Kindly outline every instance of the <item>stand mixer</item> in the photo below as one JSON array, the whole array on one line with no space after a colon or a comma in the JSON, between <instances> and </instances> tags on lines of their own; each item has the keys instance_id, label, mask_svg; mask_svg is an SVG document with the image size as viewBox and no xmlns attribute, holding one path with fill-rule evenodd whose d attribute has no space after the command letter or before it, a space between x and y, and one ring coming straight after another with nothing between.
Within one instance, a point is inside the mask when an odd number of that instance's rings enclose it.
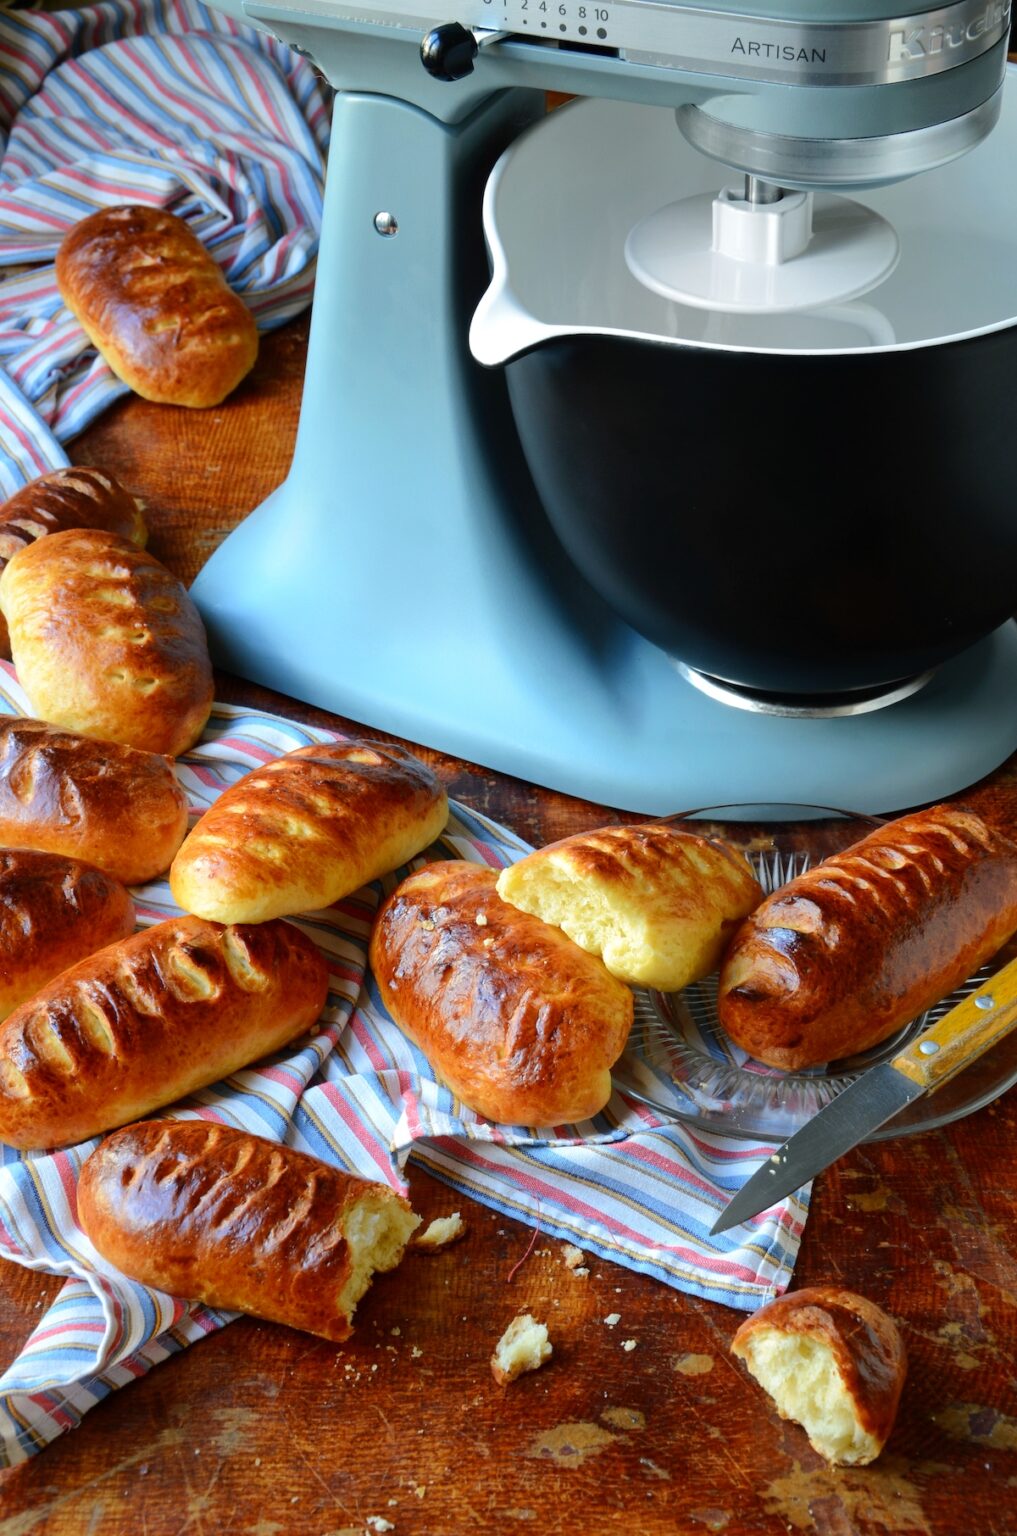
<instances>
[{"instance_id":1,"label":"stand mixer","mask_svg":"<svg viewBox=\"0 0 1017 1536\"><path fill-rule=\"evenodd\" d=\"M565 107L577 149L568 175L597 199L598 150L581 159L587 120L609 144L616 109L636 171L645 107L675 135L675 188L632 224L623 248L630 281L681 311L732 316L736 327L771 326L802 311L810 324L859 327L866 349L894 348L894 331L874 298L899 260L895 226L855 194L945 167L983 143L1003 101L1010 6L973 0L903 17L879 15L879 0L843 0L835 12L805 3L750 16L721 4L705 9L657 0L460 0L439 16L433 0L214 0L219 7L308 53L338 90L305 389L293 464L287 480L215 553L192 588L220 666L384 730L594 800L661 815L692 804L795 801L886 811L941 797L992 770L1017 746L1012 703L1017 675L1017 634L996 591L983 635L929 668L873 685L796 686L789 694L698 667L637 631L643 623L582 576L551 529L522 454L501 369L480 367L466 344L475 308L474 353L490 365L505 359L477 327L489 299L479 210L489 172L517 144L539 165L548 88L594 99ZM678 146L702 164L702 186L688 195L678 170ZM779 538L759 600L783 602ZM535 223L557 217L544 201L532 211ZM835 339L802 351L851 351ZM1009 561L1006 591L1017 598L1017 573ZM514 340L523 355L542 338ZM960 555L956 580L971 584Z\"/></svg>"}]
</instances>

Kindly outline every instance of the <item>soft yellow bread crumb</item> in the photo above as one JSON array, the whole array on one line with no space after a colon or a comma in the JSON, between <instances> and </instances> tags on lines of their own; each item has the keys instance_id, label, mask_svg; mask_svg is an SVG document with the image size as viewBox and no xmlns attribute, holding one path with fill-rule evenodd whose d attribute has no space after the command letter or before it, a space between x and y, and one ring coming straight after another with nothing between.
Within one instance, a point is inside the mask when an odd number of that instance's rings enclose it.
<instances>
[{"instance_id":1,"label":"soft yellow bread crumb","mask_svg":"<svg viewBox=\"0 0 1017 1536\"><path fill-rule=\"evenodd\" d=\"M553 1350L548 1338L548 1328L528 1313L516 1317L509 1326L498 1343L490 1363L495 1380L501 1385L510 1383L526 1372L537 1370L551 1357Z\"/></svg>"},{"instance_id":2,"label":"soft yellow bread crumb","mask_svg":"<svg viewBox=\"0 0 1017 1536\"><path fill-rule=\"evenodd\" d=\"M458 1211L446 1217L435 1218L428 1226L412 1243L413 1249L433 1252L451 1245L466 1235L467 1225Z\"/></svg>"}]
</instances>

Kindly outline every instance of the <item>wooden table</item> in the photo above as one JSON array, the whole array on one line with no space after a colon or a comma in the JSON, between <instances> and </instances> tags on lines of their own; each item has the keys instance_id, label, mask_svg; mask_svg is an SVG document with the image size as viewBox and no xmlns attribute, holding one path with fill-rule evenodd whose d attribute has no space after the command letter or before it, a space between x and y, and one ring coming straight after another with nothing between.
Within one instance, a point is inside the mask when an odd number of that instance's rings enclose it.
<instances>
[{"instance_id":1,"label":"wooden table","mask_svg":"<svg viewBox=\"0 0 1017 1536\"><path fill-rule=\"evenodd\" d=\"M1013 1535L1017 1518L1017 1095L947 1129L856 1151L818 1180L794 1283L842 1282L882 1304L902 1322L912 1365L897 1428L885 1455L871 1469L830 1471L795 1426L783 1424L727 1352L740 1315L596 1260L583 1278L565 1268L559 1242L539 1239L523 1265L531 1230L456 1197L420 1172L412 1175L413 1202L426 1217L462 1207L471 1227L465 1243L379 1281L359 1308L356 1337L342 1349L260 1321L238 1321L115 1395L33 1462L0 1476L0 1536L202 1536L212 1532L240 1536L363 1536L388 1521L396 1536L458 1536L465 1532L756 1536L780 1532ZM225 407L199 415L130 401L115 408L75 446L78 461L108 466L146 500L154 552L188 581L218 542L284 475L296 423L307 329L298 322L265 342L257 371ZM455 796L539 842L625 816L423 750ZM506 1389L496 1387L487 1368L493 1344L516 1311L527 1307L549 1322L556 1349L552 1364ZM3 1356L11 1358L60 1284L6 1264L0 1301ZM218 695L341 727L350 724L224 676ZM1017 756L998 775L1017 782Z\"/></svg>"}]
</instances>

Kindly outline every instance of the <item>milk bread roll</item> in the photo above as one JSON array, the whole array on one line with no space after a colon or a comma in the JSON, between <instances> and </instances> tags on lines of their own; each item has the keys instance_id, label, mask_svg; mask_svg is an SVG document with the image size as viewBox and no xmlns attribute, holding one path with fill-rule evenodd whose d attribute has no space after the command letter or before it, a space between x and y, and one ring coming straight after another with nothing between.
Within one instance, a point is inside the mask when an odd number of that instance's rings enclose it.
<instances>
[{"instance_id":1,"label":"milk bread roll","mask_svg":"<svg viewBox=\"0 0 1017 1536\"><path fill-rule=\"evenodd\" d=\"M0 573L19 550L42 536L76 527L92 527L115 533L141 548L146 544L147 532L137 500L124 489L114 477L94 468L82 467L56 470L29 483L0 506ZM0 614L0 656L10 657L9 638L6 622Z\"/></svg>"},{"instance_id":2,"label":"milk bread roll","mask_svg":"<svg viewBox=\"0 0 1017 1536\"><path fill-rule=\"evenodd\" d=\"M57 532L20 550L0 576L0 605L9 625L13 662L35 715L81 734L175 757L196 742L209 716L213 697L212 672L204 629L194 604L180 582L155 558L112 534L87 529Z\"/></svg>"},{"instance_id":3,"label":"milk bread roll","mask_svg":"<svg viewBox=\"0 0 1017 1536\"><path fill-rule=\"evenodd\" d=\"M324 908L411 859L439 835L448 819L446 791L427 767L400 748L375 742L354 740L300 748L245 775L218 798L188 836L173 863L169 879L175 901L186 910L214 920L259 922L273 917Z\"/></svg>"},{"instance_id":4,"label":"milk bread roll","mask_svg":"<svg viewBox=\"0 0 1017 1536\"><path fill-rule=\"evenodd\" d=\"M879 827L843 853L830 857L771 894L737 929L720 971L718 1019L734 1041L759 1060L789 1070L839 1059L873 1046L955 989L996 952L1017 927L1017 846L964 806L940 805Z\"/></svg>"},{"instance_id":5,"label":"milk bread roll","mask_svg":"<svg viewBox=\"0 0 1017 1536\"><path fill-rule=\"evenodd\" d=\"M73 226L63 238L56 256L56 279L62 299L115 374L146 400L199 408L218 405L253 367L259 346L254 316L229 286L217 263L183 220L162 210L141 206L116 206L99 210Z\"/></svg>"},{"instance_id":6,"label":"milk bread roll","mask_svg":"<svg viewBox=\"0 0 1017 1536\"><path fill-rule=\"evenodd\" d=\"M50 853L0 848L0 1020L68 967L134 931L134 904L129 894L117 880L86 864Z\"/></svg>"},{"instance_id":7,"label":"milk bread roll","mask_svg":"<svg viewBox=\"0 0 1017 1536\"><path fill-rule=\"evenodd\" d=\"M500 872L497 893L506 901L557 926L584 949L601 957L611 974L632 985L675 991L715 970L728 939L740 919L762 900L763 892L744 858L719 840L702 837L660 822L642 825L614 826L571 836L537 850Z\"/></svg>"},{"instance_id":8,"label":"milk bread roll","mask_svg":"<svg viewBox=\"0 0 1017 1536\"><path fill-rule=\"evenodd\" d=\"M502 901L496 891L497 871L462 861L431 863L402 882L382 907L371 935L370 963L385 1005L394 1020L424 1054L437 1074L465 1104L493 1121L544 1127L585 1120L602 1109L611 1095L610 1070L625 1047L634 1015L631 991L556 928Z\"/></svg>"},{"instance_id":9,"label":"milk bread roll","mask_svg":"<svg viewBox=\"0 0 1017 1536\"><path fill-rule=\"evenodd\" d=\"M110 742L100 742L36 720L4 716L0 720L0 846L46 850L86 861L126 885L142 884L166 872L187 830L187 801L168 758Z\"/></svg>"},{"instance_id":10,"label":"milk bread roll","mask_svg":"<svg viewBox=\"0 0 1017 1536\"><path fill-rule=\"evenodd\" d=\"M153 1121L127 1127L104 1140L83 1165L77 1191L78 1220L97 1250L118 1269L140 1283L178 1297L252 1314L340 1342L352 1332L352 1313L376 1273L396 1267L419 1220L406 1201L389 1188L354 1177L311 1156L229 1127L202 1121Z\"/></svg>"},{"instance_id":11,"label":"milk bread roll","mask_svg":"<svg viewBox=\"0 0 1017 1536\"><path fill-rule=\"evenodd\" d=\"M904 1343L896 1323L874 1303L843 1288L819 1286L796 1291L771 1302L740 1325L730 1346L773 1399L781 1417L802 1424L814 1449L833 1464L864 1465L878 1457L893 1427L907 1368Z\"/></svg>"},{"instance_id":12,"label":"milk bread roll","mask_svg":"<svg viewBox=\"0 0 1017 1536\"><path fill-rule=\"evenodd\" d=\"M144 1115L253 1062L305 1032L319 1016L327 995L328 969L319 951L299 930L283 922L225 927L188 917L166 921L108 947L68 969L0 1024L0 1141L19 1148L41 1148L74 1143Z\"/></svg>"}]
</instances>

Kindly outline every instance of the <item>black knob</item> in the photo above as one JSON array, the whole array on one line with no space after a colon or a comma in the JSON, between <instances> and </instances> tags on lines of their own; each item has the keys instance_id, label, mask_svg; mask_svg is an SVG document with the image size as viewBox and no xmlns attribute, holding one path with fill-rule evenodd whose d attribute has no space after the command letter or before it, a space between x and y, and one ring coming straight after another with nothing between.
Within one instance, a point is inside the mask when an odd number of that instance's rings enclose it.
<instances>
[{"instance_id":1,"label":"black knob","mask_svg":"<svg viewBox=\"0 0 1017 1536\"><path fill-rule=\"evenodd\" d=\"M473 33L458 22L451 22L440 26L427 33L421 42L420 53L423 66L431 76L441 81L450 82L462 79L472 73L478 50L478 43Z\"/></svg>"}]
</instances>

